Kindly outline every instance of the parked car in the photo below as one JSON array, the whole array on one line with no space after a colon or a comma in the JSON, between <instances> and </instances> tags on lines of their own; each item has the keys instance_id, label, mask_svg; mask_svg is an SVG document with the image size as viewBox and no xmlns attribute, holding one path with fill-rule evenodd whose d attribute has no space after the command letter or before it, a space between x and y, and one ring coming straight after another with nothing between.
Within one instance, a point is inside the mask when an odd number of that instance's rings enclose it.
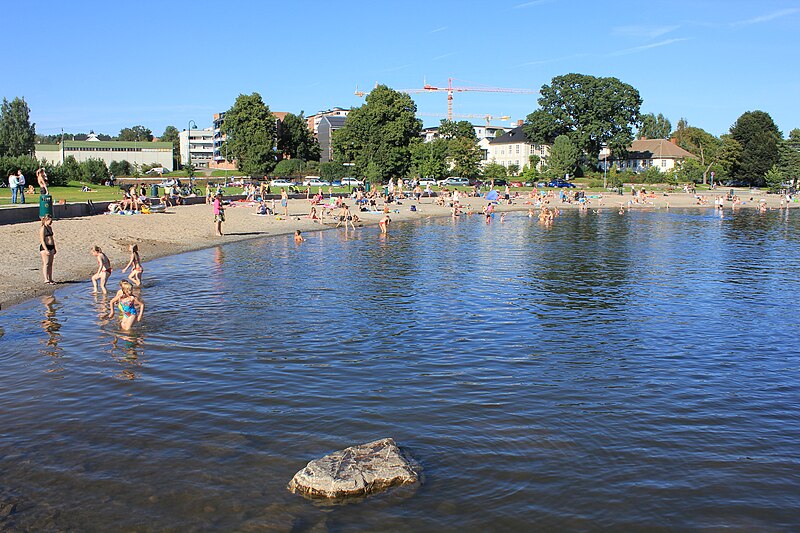
<instances>
[{"instance_id":1,"label":"parked car","mask_svg":"<svg viewBox=\"0 0 800 533\"><path fill-rule=\"evenodd\" d=\"M157 175L166 174L170 172L168 169L161 167L154 167L146 172L146 174L155 175Z\"/></svg>"},{"instance_id":2,"label":"parked car","mask_svg":"<svg viewBox=\"0 0 800 533\"><path fill-rule=\"evenodd\" d=\"M270 186L275 187L290 187L295 185L295 183L291 180L280 178L279 179L275 179L270 182Z\"/></svg>"},{"instance_id":3,"label":"parked car","mask_svg":"<svg viewBox=\"0 0 800 533\"><path fill-rule=\"evenodd\" d=\"M547 184L548 187L561 188L575 188L575 185L561 178L558 178L551 181Z\"/></svg>"},{"instance_id":4,"label":"parked car","mask_svg":"<svg viewBox=\"0 0 800 533\"><path fill-rule=\"evenodd\" d=\"M356 179L358 178L348 177L344 177L346 178L342 178L341 183L342 186L350 186L354 187L363 185L364 183L363 181Z\"/></svg>"},{"instance_id":5,"label":"parked car","mask_svg":"<svg viewBox=\"0 0 800 533\"><path fill-rule=\"evenodd\" d=\"M420 187L424 187L428 185L434 186L438 185L435 179L425 177L427 178L422 178L419 182Z\"/></svg>"},{"instance_id":6,"label":"parked car","mask_svg":"<svg viewBox=\"0 0 800 533\"><path fill-rule=\"evenodd\" d=\"M322 180L319 176L309 176L303 180L302 185L305 186L331 186L330 182Z\"/></svg>"},{"instance_id":7,"label":"parked car","mask_svg":"<svg viewBox=\"0 0 800 533\"><path fill-rule=\"evenodd\" d=\"M443 180L440 180L439 185L442 186L469 186L469 181L467 178L459 177L449 177Z\"/></svg>"}]
</instances>

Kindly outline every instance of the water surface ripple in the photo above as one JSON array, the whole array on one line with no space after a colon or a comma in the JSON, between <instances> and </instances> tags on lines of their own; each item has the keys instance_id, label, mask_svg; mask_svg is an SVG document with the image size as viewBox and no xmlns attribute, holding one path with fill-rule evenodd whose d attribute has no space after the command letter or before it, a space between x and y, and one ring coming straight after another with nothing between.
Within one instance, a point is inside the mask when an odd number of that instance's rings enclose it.
<instances>
[{"instance_id":1,"label":"water surface ripple","mask_svg":"<svg viewBox=\"0 0 800 533\"><path fill-rule=\"evenodd\" d=\"M741 212L721 218L709 211L566 213L546 228L518 213L486 226L480 218L424 220L395 226L387 239L371 228L313 234L299 247L288 236L237 243L149 262L143 292L148 312L140 327L127 334L101 316L106 301L87 293L88 283L0 312L0 414L0 496L18 503L6 526L24 530L238 530L501 531L587 529L649 530L662 529L800 530L800 370L798 366L799 214ZM309 460L336 449L386 436L392 436L424 464L426 481L417 489L391 491L353 505L324 506L287 493L285 483Z\"/></svg>"}]
</instances>

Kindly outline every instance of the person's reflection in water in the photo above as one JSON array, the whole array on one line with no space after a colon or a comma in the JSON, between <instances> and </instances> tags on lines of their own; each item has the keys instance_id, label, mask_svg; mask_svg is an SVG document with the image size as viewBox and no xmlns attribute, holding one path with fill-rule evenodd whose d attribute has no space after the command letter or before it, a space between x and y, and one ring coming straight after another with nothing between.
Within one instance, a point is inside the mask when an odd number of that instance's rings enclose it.
<instances>
[{"instance_id":1,"label":"person's reflection in water","mask_svg":"<svg viewBox=\"0 0 800 533\"><path fill-rule=\"evenodd\" d=\"M61 362L62 351L59 345L61 338L60 330L61 324L57 318L57 312L61 307L53 295L43 296L41 300L45 307L43 320L41 322L42 328L47 335L46 339L42 341L43 346L40 352L42 355L53 358L53 366L46 372L59 372L63 370Z\"/></svg>"},{"instance_id":2,"label":"person's reflection in water","mask_svg":"<svg viewBox=\"0 0 800 533\"><path fill-rule=\"evenodd\" d=\"M115 375L115 378L133 380L140 376L136 371L141 368L144 356L144 339L139 330L130 332L114 334L111 346L110 353L114 360L122 366L120 373Z\"/></svg>"}]
</instances>

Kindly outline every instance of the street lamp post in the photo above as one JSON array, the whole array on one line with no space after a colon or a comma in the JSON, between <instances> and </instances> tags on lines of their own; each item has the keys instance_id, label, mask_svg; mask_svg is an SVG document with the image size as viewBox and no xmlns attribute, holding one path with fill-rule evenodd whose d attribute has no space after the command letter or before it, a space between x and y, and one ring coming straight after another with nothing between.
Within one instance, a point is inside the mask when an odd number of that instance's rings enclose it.
<instances>
[{"instance_id":1,"label":"street lamp post","mask_svg":"<svg viewBox=\"0 0 800 533\"><path fill-rule=\"evenodd\" d=\"M356 164L351 162L347 162L342 164L345 167L352 167ZM348 191L349 193L352 192L352 181L350 180L348 180Z\"/></svg>"},{"instance_id":2,"label":"street lamp post","mask_svg":"<svg viewBox=\"0 0 800 533\"><path fill-rule=\"evenodd\" d=\"M191 137L192 125L194 125L194 128L197 128L195 121L191 120L188 123L187 146L187 163L191 165Z\"/></svg>"}]
</instances>

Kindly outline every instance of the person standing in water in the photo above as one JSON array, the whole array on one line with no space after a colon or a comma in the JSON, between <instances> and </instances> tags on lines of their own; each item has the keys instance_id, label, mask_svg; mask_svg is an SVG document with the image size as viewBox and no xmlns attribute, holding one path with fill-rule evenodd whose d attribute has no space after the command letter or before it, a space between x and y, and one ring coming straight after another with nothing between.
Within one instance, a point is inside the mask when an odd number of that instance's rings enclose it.
<instances>
[{"instance_id":1,"label":"person standing in water","mask_svg":"<svg viewBox=\"0 0 800 533\"><path fill-rule=\"evenodd\" d=\"M138 251L138 245L132 244L128 247L131 254L129 262L122 271L124 274L128 268L131 268L131 272L128 278L135 286L141 286L141 274L143 273L143 269Z\"/></svg>"},{"instance_id":2,"label":"person standing in water","mask_svg":"<svg viewBox=\"0 0 800 533\"><path fill-rule=\"evenodd\" d=\"M142 319L144 311L144 303L133 294L133 286L128 280L121 280L119 283L120 287L115 296L109 303L110 311L106 318L113 319L115 312L115 306L118 308L122 317L121 324L122 329L129 330L132 326L134 321L138 322Z\"/></svg>"},{"instance_id":3,"label":"person standing in water","mask_svg":"<svg viewBox=\"0 0 800 533\"><path fill-rule=\"evenodd\" d=\"M92 247L91 252L96 258L98 262L98 270L91 278L94 293L98 292L98 281L101 291L105 294L108 292L106 287L108 279L112 272L111 264L105 253L103 253L100 247L96 245Z\"/></svg>"},{"instance_id":4,"label":"person standing in water","mask_svg":"<svg viewBox=\"0 0 800 533\"><path fill-rule=\"evenodd\" d=\"M39 232L40 244L39 248L42 261L42 270L45 284L54 285L55 283L52 276L54 256L57 252L54 240L54 236L52 226L52 218L48 215L41 218L41 227Z\"/></svg>"},{"instance_id":5,"label":"person standing in water","mask_svg":"<svg viewBox=\"0 0 800 533\"><path fill-rule=\"evenodd\" d=\"M386 213L379 223L379 226L382 234L388 234L388 230L391 220L388 213Z\"/></svg>"}]
</instances>

